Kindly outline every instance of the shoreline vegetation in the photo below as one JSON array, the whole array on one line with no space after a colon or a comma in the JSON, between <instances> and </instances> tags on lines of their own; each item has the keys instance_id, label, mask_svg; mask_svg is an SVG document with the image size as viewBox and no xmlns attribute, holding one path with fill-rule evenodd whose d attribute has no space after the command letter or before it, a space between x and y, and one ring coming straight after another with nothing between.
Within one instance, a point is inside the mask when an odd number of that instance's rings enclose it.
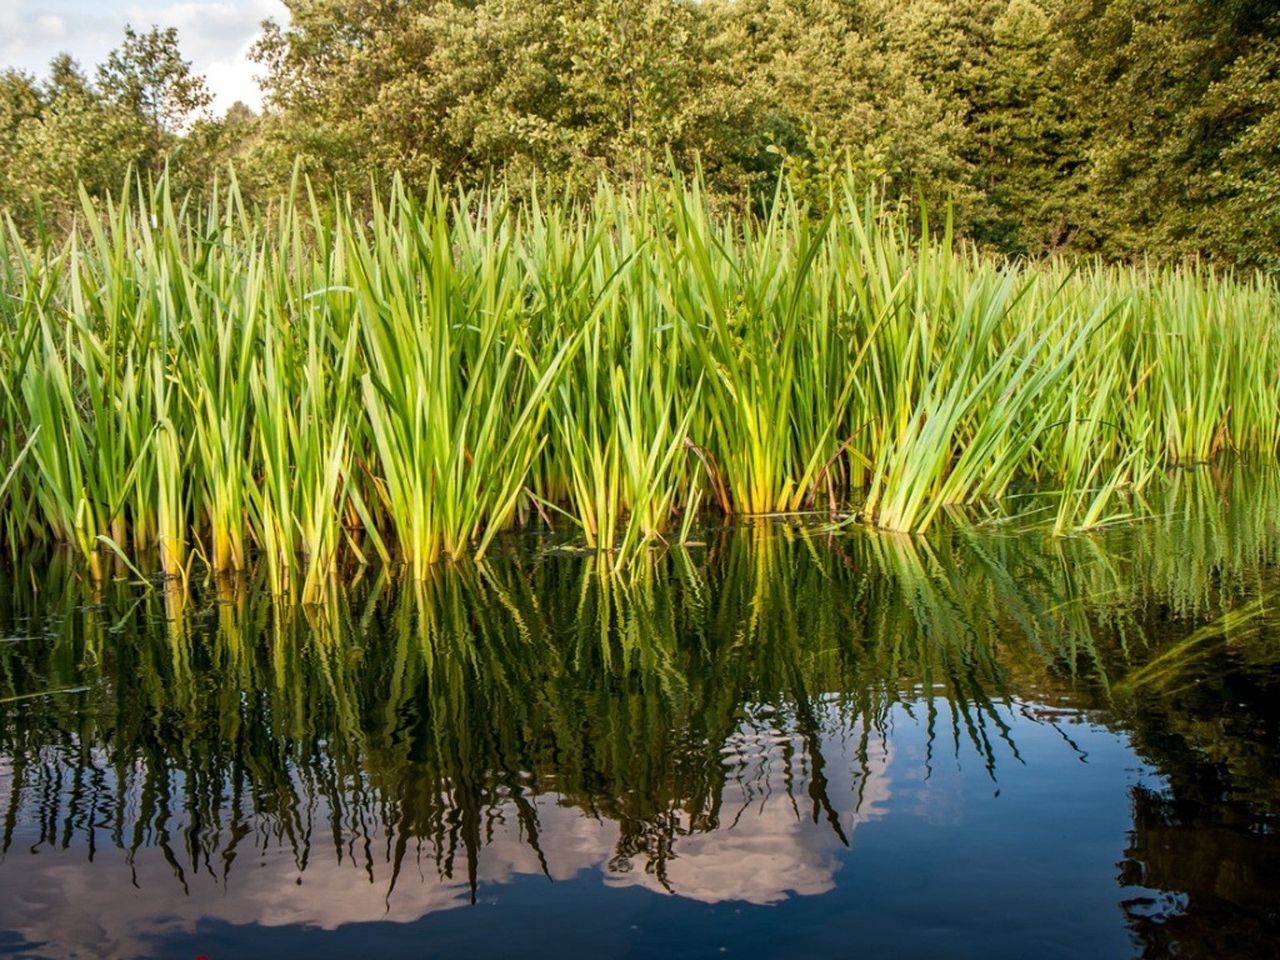
<instances>
[{"instance_id":1,"label":"shoreline vegetation","mask_svg":"<svg viewBox=\"0 0 1280 960\"><path fill-rule=\"evenodd\" d=\"M997 259L952 236L951 226L879 201L853 173L834 179L820 214L783 180L766 216L713 206L698 177L654 176L626 188L603 181L589 200L523 198L432 183L422 192L395 185L366 206L315 196L303 182L267 210L242 200L233 177L203 201L180 201L163 182L99 202L82 195L82 230L31 236L9 223L0 247L0 542L13 555L43 541L72 543L98 578L111 554L131 567L153 557L167 576L184 576L197 557L218 573L261 559L273 592L313 603L329 592L338 562L395 561L420 581L439 560L483 556L498 532L535 521L566 528L621 570L649 544L687 540L701 510L736 516L822 511L836 524L923 533L944 514L984 509L1022 488L1054 492L1046 523L1055 536L1095 528L1129 515L1123 497L1162 477L1162 469L1236 457L1272 459L1280 442L1280 289L1263 273Z\"/></svg>"}]
</instances>

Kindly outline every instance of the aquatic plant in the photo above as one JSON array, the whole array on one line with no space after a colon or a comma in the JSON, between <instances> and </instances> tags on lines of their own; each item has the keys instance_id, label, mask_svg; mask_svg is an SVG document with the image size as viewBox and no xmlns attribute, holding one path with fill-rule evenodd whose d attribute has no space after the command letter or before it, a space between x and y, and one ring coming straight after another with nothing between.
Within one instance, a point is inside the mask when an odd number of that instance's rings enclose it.
<instances>
[{"instance_id":1,"label":"aquatic plant","mask_svg":"<svg viewBox=\"0 0 1280 960\"><path fill-rule=\"evenodd\" d=\"M1001 501L1015 485L1059 490L1051 530L1066 535L1127 517L1162 467L1245 457L1270 461L1280 441L1280 295L1273 280L1204 270L998 261L879 203L852 180L838 181L821 213L780 185L767 215L712 209L697 181L671 177L622 188L602 184L591 202L512 200L500 189L468 194L436 184L419 197L397 185L365 210L340 197L318 199L304 181L266 210L245 205L233 177L200 205L174 198L164 181L100 203L84 197L82 226L63 239L23 236L11 222L0 238L0 537L11 553L46 540L73 544L100 577L110 556L185 577L197 557L216 571L240 570L258 556L276 593L319 601L345 558L395 560L421 581L439 560L483 556L503 529L534 519L568 528L622 570L648 545L685 538L700 507L746 516L821 509L841 521L918 534L943 515Z\"/></svg>"}]
</instances>

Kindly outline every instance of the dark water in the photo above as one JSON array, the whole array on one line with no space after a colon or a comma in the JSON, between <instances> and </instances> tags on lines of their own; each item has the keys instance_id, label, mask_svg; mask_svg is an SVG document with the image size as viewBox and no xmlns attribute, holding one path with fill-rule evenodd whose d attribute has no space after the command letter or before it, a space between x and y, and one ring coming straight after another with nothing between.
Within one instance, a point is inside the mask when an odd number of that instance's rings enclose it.
<instances>
[{"instance_id":1,"label":"dark water","mask_svg":"<svg viewBox=\"0 0 1280 960\"><path fill-rule=\"evenodd\" d=\"M191 597L117 581L95 589L56 555L0 571L0 955L31 957L829 957L1276 957L1280 941L1280 477L1180 473L1146 520L1091 537L1055 541L1026 522L952 526L924 540L822 532L775 523L707 533L705 544L663 554L628 579L605 576L593 561L527 538L483 566L446 568L427 584L403 585L372 571L353 576L330 606L300 610L279 606L254 582L194 583Z\"/></svg>"}]
</instances>

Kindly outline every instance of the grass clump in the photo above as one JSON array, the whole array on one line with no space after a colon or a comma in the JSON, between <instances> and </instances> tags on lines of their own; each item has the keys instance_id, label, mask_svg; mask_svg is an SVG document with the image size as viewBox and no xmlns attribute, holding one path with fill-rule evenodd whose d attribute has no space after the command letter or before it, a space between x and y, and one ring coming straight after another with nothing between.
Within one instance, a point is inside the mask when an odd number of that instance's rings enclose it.
<instances>
[{"instance_id":1,"label":"grass clump","mask_svg":"<svg viewBox=\"0 0 1280 960\"><path fill-rule=\"evenodd\" d=\"M309 600L325 596L341 558L400 560L418 580L440 559L484 555L497 532L535 517L576 526L583 541L622 566L644 545L684 536L699 505L742 516L822 508L890 531L923 532L945 511L1004 496L1015 483L1063 490L1052 529L1061 534L1115 520L1120 490L1140 488L1163 468L1243 454L1272 458L1280 441L1280 296L1270 278L1219 276L1206 270L998 262L883 207L849 180L837 185L820 218L781 185L768 217L712 211L697 183L667 178L624 189L602 185L591 203L514 203L500 190L469 194L436 185L419 197L398 186L366 212L341 199L320 205L303 184L266 212L245 206L233 181L199 208L174 201L163 184L99 204L84 199L83 227L64 240L23 238L10 224L0 242L0 537L11 552L39 540L73 543L100 576L113 555L182 575L197 556L221 572L263 559L275 590Z\"/></svg>"}]
</instances>

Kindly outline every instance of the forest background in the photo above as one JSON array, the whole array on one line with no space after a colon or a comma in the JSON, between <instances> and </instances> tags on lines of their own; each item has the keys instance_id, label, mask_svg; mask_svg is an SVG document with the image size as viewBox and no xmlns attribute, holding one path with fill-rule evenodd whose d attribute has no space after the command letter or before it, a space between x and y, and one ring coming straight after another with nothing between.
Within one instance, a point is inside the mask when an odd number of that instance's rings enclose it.
<instances>
[{"instance_id":1,"label":"forest background","mask_svg":"<svg viewBox=\"0 0 1280 960\"><path fill-rule=\"evenodd\" d=\"M671 167L701 174L717 203L767 205L782 170L820 208L830 180L850 168L893 202L951 205L957 232L996 252L1025 256L1076 253L1116 260L1208 260L1224 266L1280 270L1280 7L1272 0L487 0L287 0L290 23L267 22L254 52L265 96L260 114L240 104L213 116L206 84L192 70L174 30L130 28L104 63L88 68L59 56L42 78L11 69L0 72L0 202L21 230L70 225L79 210L78 183L92 196L120 192L134 172L153 178L165 171L182 191L205 192L229 163L247 197L268 204L300 170L323 187L364 194L398 173L417 188L434 176L471 186L502 180L516 194L539 190L585 194L603 177L625 183Z\"/></svg>"}]
</instances>

